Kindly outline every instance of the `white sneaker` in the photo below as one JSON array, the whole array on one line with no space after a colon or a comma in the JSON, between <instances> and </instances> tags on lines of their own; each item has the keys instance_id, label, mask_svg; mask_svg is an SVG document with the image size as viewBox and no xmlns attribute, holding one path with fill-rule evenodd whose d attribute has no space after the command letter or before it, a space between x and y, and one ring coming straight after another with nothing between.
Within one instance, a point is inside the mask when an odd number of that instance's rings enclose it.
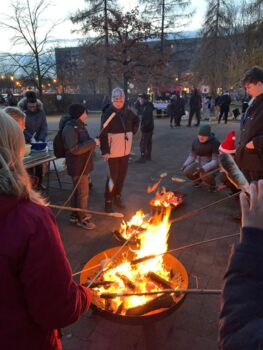
<instances>
[{"instance_id":1,"label":"white sneaker","mask_svg":"<svg viewBox=\"0 0 263 350\"><path fill-rule=\"evenodd\" d=\"M96 228L96 225L95 224L91 222L85 221L81 220L83 221L79 221L75 224L78 226L82 228L87 230L91 230Z\"/></svg>"},{"instance_id":2,"label":"white sneaker","mask_svg":"<svg viewBox=\"0 0 263 350\"><path fill-rule=\"evenodd\" d=\"M84 214L86 215L80 220L82 221L86 221L91 219L92 217L92 215L87 213L88 214Z\"/></svg>"}]
</instances>

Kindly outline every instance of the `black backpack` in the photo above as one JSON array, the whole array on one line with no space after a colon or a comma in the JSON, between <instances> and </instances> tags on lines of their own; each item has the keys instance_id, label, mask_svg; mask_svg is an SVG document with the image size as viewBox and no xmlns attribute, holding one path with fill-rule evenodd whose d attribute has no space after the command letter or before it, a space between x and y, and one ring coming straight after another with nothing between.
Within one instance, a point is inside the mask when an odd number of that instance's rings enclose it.
<instances>
[{"instance_id":1,"label":"black backpack","mask_svg":"<svg viewBox=\"0 0 263 350\"><path fill-rule=\"evenodd\" d=\"M62 137L62 133L63 129L60 129L55 136L53 140L53 148L54 154L56 157L57 158L61 158L65 157L65 153L66 151L64 145L63 139Z\"/></svg>"},{"instance_id":2,"label":"black backpack","mask_svg":"<svg viewBox=\"0 0 263 350\"><path fill-rule=\"evenodd\" d=\"M59 130L55 136L53 140L53 151L56 158L64 158L66 153L66 151L63 140L62 133L64 128L67 123L71 118L69 116L65 116L61 118L59 125ZM75 129L79 136L79 134L78 129L79 128Z\"/></svg>"}]
</instances>

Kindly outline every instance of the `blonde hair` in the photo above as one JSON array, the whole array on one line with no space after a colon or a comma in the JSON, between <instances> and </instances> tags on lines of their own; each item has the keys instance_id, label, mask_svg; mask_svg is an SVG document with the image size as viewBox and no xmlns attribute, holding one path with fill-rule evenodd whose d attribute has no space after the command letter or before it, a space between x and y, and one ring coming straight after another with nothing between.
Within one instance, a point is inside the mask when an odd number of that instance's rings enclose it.
<instances>
[{"instance_id":1,"label":"blonde hair","mask_svg":"<svg viewBox=\"0 0 263 350\"><path fill-rule=\"evenodd\" d=\"M14 119L4 112L0 110L0 194L5 195L9 195L30 200L31 201L38 204L46 205L46 203L39 193L35 192L32 188L29 176L24 167L23 158L25 147L25 142L23 133Z\"/></svg>"}]
</instances>

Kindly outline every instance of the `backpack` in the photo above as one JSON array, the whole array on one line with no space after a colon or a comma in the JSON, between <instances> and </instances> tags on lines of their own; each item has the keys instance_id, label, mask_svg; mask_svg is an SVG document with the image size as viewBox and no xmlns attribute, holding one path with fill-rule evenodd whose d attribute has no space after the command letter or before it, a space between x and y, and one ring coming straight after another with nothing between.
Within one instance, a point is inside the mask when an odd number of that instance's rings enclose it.
<instances>
[{"instance_id":1,"label":"backpack","mask_svg":"<svg viewBox=\"0 0 263 350\"><path fill-rule=\"evenodd\" d=\"M61 118L59 126L59 130L55 136L53 140L53 151L56 158L64 158L66 153L66 151L63 140L62 133L64 128L67 123L71 118L67 116ZM78 134L79 135L78 129L75 129Z\"/></svg>"},{"instance_id":2,"label":"backpack","mask_svg":"<svg viewBox=\"0 0 263 350\"><path fill-rule=\"evenodd\" d=\"M55 136L53 140L53 148L54 154L56 157L57 158L64 158L66 150L65 149L63 140L62 135L63 129L60 129Z\"/></svg>"}]
</instances>

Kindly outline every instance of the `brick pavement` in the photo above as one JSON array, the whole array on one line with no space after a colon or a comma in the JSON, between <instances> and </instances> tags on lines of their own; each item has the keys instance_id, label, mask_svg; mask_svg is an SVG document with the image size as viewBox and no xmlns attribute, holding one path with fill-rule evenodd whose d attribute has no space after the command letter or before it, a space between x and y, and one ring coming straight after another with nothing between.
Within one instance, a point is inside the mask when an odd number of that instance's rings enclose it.
<instances>
[{"instance_id":1,"label":"brick pavement","mask_svg":"<svg viewBox=\"0 0 263 350\"><path fill-rule=\"evenodd\" d=\"M130 163L123 196L127 205L125 213L127 218L134 214L137 209L141 208L145 211L149 211L148 202L152 196L146 194L147 185L162 172L167 171L169 176L176 175L190 149L191 142L197 131L196 127L188 128L184 126L176 129L170 129L168 119L156 120L156 125L153 143L153 161L145 164ZM178 350L192 349L199 350L216 350L217 323L220 301L219 296L193 296L189 295L181 307L175 312L165 319L156 323L156 337L155 346L151 349ZM143 335L151 330L143 330L141 326L132 326L117 324L102 318L98 315L89 312L73 325L64 329L63 346L64 350L142 350L147 348ZM197 241L239 232L239 224L232 221L233 217L238 214L238 200L230 199L223 204L205 211L194 217L172 224L170 232L169 247L174 248ZM68 213L63 213L57 218L66 251L72 266L73 271L78 271L93 256L105 249L118 245L111 232L120 225L117 219L94 216L94 221L97 225L97 229L93 232L86 231L68 224ZM195 287L195 277L197 275L200 287L215 288L221 288L225 268L227 264L230 248L235 239L228 239L183 251L176 255L185 266L189 274L191 287ZM182 214L210 203L226 196L226 192L209 193L206 187L196 188L187 185L181 190L188 195L183 206L175 210L172 215L176 218ZM99 156L92 174L94 186L90 195L90 208L99 210L103 209L103 195L106 172L105 165ZM218 139L222 140L230 130L238 130L238 123L230 122L227 126L211 123ZM70 185L66 184L62 192L50 190L52 203L62 203L69 194ZM175 186L167 177L162 183L171 189ZM92 128L96 128L99 120L91 119ZM137 141L133 151L138 154L139 150ZM67 177L63 175L63 180L70 181ZM51 184L57 186L54 179ZM178 184L176 188L183 186Z\"/></svg>"}]
</instances>

